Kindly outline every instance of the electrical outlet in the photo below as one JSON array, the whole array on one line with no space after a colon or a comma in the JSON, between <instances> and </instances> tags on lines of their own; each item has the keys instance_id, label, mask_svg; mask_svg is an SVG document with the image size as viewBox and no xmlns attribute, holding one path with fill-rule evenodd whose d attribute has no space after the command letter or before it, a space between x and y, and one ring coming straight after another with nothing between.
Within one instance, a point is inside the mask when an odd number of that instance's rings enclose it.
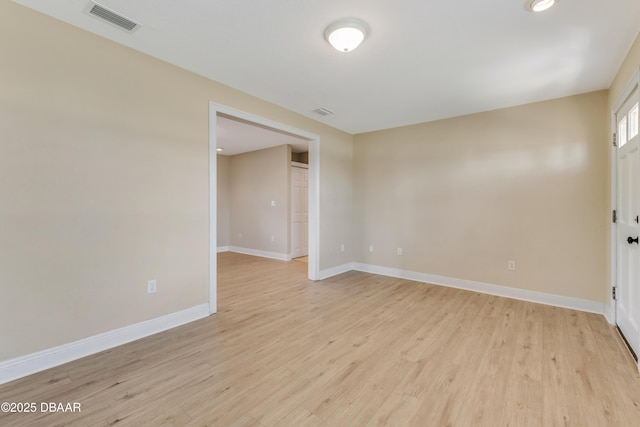
<instances>
[{"instance_id":1,"label":"electrical outlet","mask_svg":"<svg viewBox=\"0 0 640 427\"><path fill-rule=\"evenodd\" d=\"M147 289L149 294L154 293L156 292L157 288L156 280L155 279L153 280L149 280L148 283L148 287Z\"/></svg>"},{"instance_id":2,"label":"electrical outlet","mask_svg":"<svg viewBox=\"0 0 640 427\"><path fill-rule=\"evenodd\" d=\"M402 256L403 254L403 249L401 248L397 248L397 255Z\"/></svg>"},{"instance_id":3,"label":"electrical outlet","mask_svg":"<svg viewBox=\"0 0 640 427\"><path fill-rule=\"evenodd\" d=\"M513 260L509 260L508 263L508 270L513 271L517 270L516 269L516 262Z\"/></svg>"},{"instance_id":4,"label":"electrical outlet","mask_svg":"<svg viewBox=\"0 0 640 427\"><path fill-rule=\"evenodd\" d=\"M373 245L369 245L369 252L374 252L374 248Z\"/></svg>"},{"instance_id":5,"label":"electrical outlet","mask_svg":"<svg viewBox=\"0 0 640 427\"><path fill-rule=\"evenodd\" d=\"M273 234L271 237L271 242L274 242L275 241L275 237Z\"/></svg>"},{"instance_id":6,"label":"electrical outlet","mask_svg":"<svg viewBox=\"0 0 640 427\"><path fill-rule=\"evenodd\" d=\"M274 207L276 206L276 201L271 201L271 206Z\"/></svg>"},{"instance_id":7,"label":"electrical outlet","mask_svg":"<svg viewBox=\"0 0 640 427\"><path fill-rule=\"evenodd\" d=\"M340 248L341 252L344 252L345 250L345 245L343 244L341 244Z\"/></svg>"}]
</instances>

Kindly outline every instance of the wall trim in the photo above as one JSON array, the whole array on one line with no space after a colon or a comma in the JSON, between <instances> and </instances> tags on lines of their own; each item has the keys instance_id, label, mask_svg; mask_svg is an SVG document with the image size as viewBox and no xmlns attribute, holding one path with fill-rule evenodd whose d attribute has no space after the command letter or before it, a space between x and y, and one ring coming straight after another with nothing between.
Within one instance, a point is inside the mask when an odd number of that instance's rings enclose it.
<instances>
[{"instance_id":1,"label":"wall trim","mask_svg":"<svg viewBox=\"0 0 640 427\"><path fill-rule=\"evenodd\" d=\"M354 270L354 263L347 263L342 265L341 265L322 270L319 273L319 280L323 280L341 274Z\"/></svg>"},{"instance_id":2,"label":"wall trim","mask_svg":"<svg viewBox=\"0 0 640 427\"><path fill-rule=\"evenodd\" d=\"M391 268L359 263L354 263L353 270L399 278L439 285L520 300L576 310L604 315L606 314L606 310L605 303L562 296L540 292L502 286L467 280Z\"/></svg>"},{"instance_id":3,"label":"wall trim","mask_svg":"<svg viewBox=\"0 0 640 427\"><path fill-rule=\"evenodd\" d=\"M227 251L243 254L256 256L266 258L274 259L284 261L289 261L292 259L290 254L279 253L259 250L255 249L238 247L234 246L229 246Z\"/></svg>"},{"instance_id":4,"label":"wall trim","mask_svg":"<svg viewBox=\"0 0 640 427\"><path fill-rule=\"evenodd\" d=\"M614 304L606 303L605 306L604 316L610 325L614 326L616 325L615 308L613 305Z\"/></svg>"},{"instance_id":5,"label":"wall trim","mask_svg":"<svg viewBox=\"0 0 640 427\"><path fill-rule=\"evenodd\" d=\"M296 167L305 169L309 169L309 165L304 163L293 161L291 161L290 164L292 167Z\"/></svg>"},{"instance_id":6,"label":"wall trim","mask_svg":"<svg viewBox=\"0 0 640 427\"><path fill-rule=\"evenodd\" d=\"M194 307L130 325L86 338L59 346L5 361L0 362L0 385L41 371L42 371L106 350L203 318L209 316L209 304L203 304Z\"/></svg>"},{"instance_id":7,"label":"wall trim","mask_svg":"<svg viewBox=\"0 0 640 427\"><path fill-rule=\"evenodd\" d=\"M226 252L230 251L230 247L228 246L219 246L221 247L217 247L217 253Z\"/></svg>"}]
</instances>

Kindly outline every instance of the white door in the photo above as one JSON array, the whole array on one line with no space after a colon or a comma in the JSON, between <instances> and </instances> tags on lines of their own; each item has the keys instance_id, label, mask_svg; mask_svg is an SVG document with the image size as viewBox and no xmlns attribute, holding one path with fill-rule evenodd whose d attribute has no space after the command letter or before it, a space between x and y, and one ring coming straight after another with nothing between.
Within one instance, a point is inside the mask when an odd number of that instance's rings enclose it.
<instances>
[{"instance_id":1,"label":"white door","mask_svg":"<svg viewBox=\"0 0 640 427\"><path fill-rule=\"evenodd\" d=\"M291 171L291 203L292 207L291 246L292 258L296 258L308 255L308 179L308 169L300 167L292 166Z\"/></svg>"},{"instance_id":2,"label":"white door","mask_svg":"<svg viewBox=\"0 0 640 427\"><path fill-rule=\"evenodd\" d=\"M638 355L640 350L640 246L639 241L640 227L640 138L638 134L638 87L616 113L617 133L617 210L617 276L616 299L616 323L633 351Z\"/></svg>"}]
</instances>

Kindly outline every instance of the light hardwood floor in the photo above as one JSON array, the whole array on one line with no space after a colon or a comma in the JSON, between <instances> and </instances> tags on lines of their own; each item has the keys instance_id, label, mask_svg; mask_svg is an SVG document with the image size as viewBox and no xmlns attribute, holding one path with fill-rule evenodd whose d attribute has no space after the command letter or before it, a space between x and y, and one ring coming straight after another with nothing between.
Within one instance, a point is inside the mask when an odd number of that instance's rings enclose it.
<instances>
[{"instance_id":1,"label":"light hardwood floor","mask_svg":"<svg viewBox=\"0 0 640 427\"><path fill-rule=\"evenodd\" d=\"M141 426L145 425L216 426L640 426L640 377L634 364L615 332L602 316L352 271L322 282L307 282L305 263L276 261L229 253L219 254L219 313L211 317L1 386L0 402L81 402L82 413L65 414L0 414L1 426Z\"/></svg>"}]
</instances>

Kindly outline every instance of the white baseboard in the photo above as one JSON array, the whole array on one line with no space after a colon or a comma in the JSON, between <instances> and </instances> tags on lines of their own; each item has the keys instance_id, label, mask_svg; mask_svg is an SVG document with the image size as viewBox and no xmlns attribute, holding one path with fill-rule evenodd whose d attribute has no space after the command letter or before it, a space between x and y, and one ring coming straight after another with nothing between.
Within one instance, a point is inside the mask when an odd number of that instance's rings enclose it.
<instances>
[{"instance_id":1,"label":"white baseboard","mask_svg":"<svg viewBox=\"0 0 640 427\"><path fill-rule=\"evenodd\" d=\"M5 383L133 341L209 316L209 307L207 303L191 308L131 325L49 349L5 361L0 363L0 385ZM606 304L592 301L472 281L359 263L348 263L320 271L319 280L324 279L353 270L456 288L510 298L600 314L605 316L611 323L610 312ZM287 255L234 247L229 247L229 251L282 260L289 260Z\"/></svg>"},{"instance_id":2,"label":"white baseboard","mask_svg":"<svg viewBox=\"0 0 640 427\"><path fill-rule=\"evenodd\" d=\"M605 310L604 315L610 325L615 325L616 323L615 312L615 308L613 304L612 303L608 303L606 304L605 305Z\"/></svg>"},{"instance_id":3,"label":"white baseboard","mask_svg":"<svg viewBox=\"0 0 640 427\"><path fill-rule=\"evenodd\" d=\"M5 361L0 362L0 385L65 363L66 363L109 349L188 323L205 317L209 316L209 304L203 304L191 308L134 324L52 348Z\"/></svg>"},{"instance_id":4,"label":"white baseboard","mask_svg":"<svg viewBox=\"0 0 640 427\"><path fill-rule=\"evenodd\" d=\"M233 252L261 257L279 260L284 261L291 261L291 255L287 254L272 252L264 251L255 249L245 248L233 246L229 246L227 251Z\"/></svg>"},{"instance_id":5,"label":"white baseboard","mask_svg":"<svg viewBox=\"0 0 640 427\"><path fill-rule=\"evenodd\" d=\"M354 270L354 263L347 263L342 265L326 269L319 272L318 280L323 280L343 273Z\"/></svg>"},{"instance_id":6,"label":"white baseboard","mask_svg":"<svg viewBox=\"0 0 640 427\"><path fill-rule=\"evenodd\" d=\"M217 247L217 251L218 253L223 252L228 252L230 250L229 247L230 246L219 246L221 247Z\"/></svg>"},{"instance_id":7,"label":"white baseboard","mask_svg":"<svg viewBox=\"0 0 640 427\"><path fill-rule=\"evenodd\" d=\"M376 274L445 286L493 295L526 301L605 315L605 305L604 303L563 296L496 285L479 282L409 271L360 263L353 263L354 270Z\"/></svg>"}]
</instances>

